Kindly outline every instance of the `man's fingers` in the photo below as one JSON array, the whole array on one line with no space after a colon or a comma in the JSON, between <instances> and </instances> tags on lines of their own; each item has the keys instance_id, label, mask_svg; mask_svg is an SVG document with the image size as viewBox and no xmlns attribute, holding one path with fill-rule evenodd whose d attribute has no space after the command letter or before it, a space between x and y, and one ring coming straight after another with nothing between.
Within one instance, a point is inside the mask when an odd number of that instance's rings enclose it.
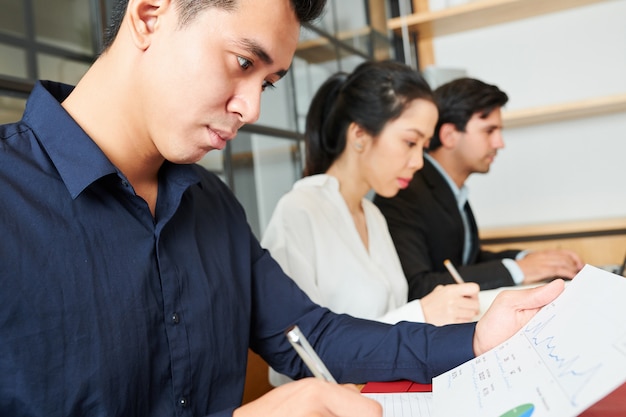
<instances>
[{"instance_id":1,"label":"man's fingers","mask_svg":"<svg viewBox=\"0 0 626 417\"><path fill-rule=\"evenodd\" d=\"M515 297L519 302L517 306L518 310L538 309L551 302L562 293L565 287L565 282L561 279L556 279L545 285L529 289L521 290L508 290L510 291L523 292L527 293L522 297Z\"/></svg>"}]
</instances>

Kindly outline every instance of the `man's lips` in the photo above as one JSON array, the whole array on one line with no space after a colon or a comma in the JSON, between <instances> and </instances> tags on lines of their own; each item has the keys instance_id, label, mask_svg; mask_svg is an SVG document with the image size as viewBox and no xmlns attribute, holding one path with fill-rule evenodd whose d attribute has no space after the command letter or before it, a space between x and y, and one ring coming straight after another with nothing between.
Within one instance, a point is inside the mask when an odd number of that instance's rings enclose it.
<instances>
[{"instance_id":1,"label":"man's lips","mask_svg":"<svg viewBox=\"0 0 626 417\"><path fill-rule=\"evenodd\" d=\"M229 131L210 129L212 128L208 129L214 134L221 140L226 142L233 139L236 135L237 131Z\"/></svg>"},{"instance_id":2,"label":"man's lips","mask_svg":"<svg viewBox=\"0 0 626 417\"><path fill-rule=\"evenodd\" d=\"M212 146L218 149L223 149L228 141L233 139L236 135L236 131L231 131L219 130L213 129L209 127L208 130L211 138L212 138L211 142L213 142Z\"/></svg>"}]
</instances>

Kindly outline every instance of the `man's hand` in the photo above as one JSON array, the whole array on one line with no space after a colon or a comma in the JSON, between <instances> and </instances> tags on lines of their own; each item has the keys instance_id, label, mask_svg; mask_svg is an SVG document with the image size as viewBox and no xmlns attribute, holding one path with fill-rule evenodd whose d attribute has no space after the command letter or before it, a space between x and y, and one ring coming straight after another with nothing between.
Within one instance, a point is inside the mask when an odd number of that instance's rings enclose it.
<instances>
[{"instance_id":1,"label":"man's hand","mask_svg":"<svg viewBox=\"0 0 626 417\"><path fill-rule=\"evenodd\" d=\"M313 378L306 378L301 380L286 384L276 388L258 399L239 408L233 413L233 417L260 417L341 417L345 416L382 417L382 408L378 402L362 396L354 385L339 385Z\"/></svg>"},{"instance_id":2,"label":"man's hand","mask_svg":"<svg viewBox=\"0 0 626 417\"><path fill-rule=\"evenodd\" d=\"M491 306L477 324L474 335L473 344L474 353L478 356L495 347L510 338L530 320L540 308L554 300L564 290L564 280L558 279L546 285L529 289L505 290L498 294Z\"/></svg>"},{"instance_id":3,"label":"man's hand","mask_svg":"<svg viewBox=\"0 0 626 417\"><path fill-rule=\"evenodd\" d=\"M580 270L584 265L579 256L574 251L557 249L555 250L548 250L534 251L529 253L522 259L516 261L524 274L524 280L521 284L531 284L543 280L558 277L572 279Z\"/></svg>"}]
</instances>

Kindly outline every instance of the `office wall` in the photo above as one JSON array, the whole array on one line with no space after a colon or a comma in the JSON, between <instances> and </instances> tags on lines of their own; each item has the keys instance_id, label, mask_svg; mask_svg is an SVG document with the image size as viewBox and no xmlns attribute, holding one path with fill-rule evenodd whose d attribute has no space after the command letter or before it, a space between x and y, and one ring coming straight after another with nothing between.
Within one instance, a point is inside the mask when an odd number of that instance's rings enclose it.
<instances>
[{"instance_id":1,"label":"office wall","mask_svg":"<svg viewBox=\"0 0 626 417\"><path fill-rule=\"evenodd\" d=\"M626 217L626 193L622 184L626 179L626 113L622 112L575 120L505 129L506 148L499 153L488 175L472 175L468 181L470 196L479 224L482 228ZM511 110L626 93L626 0L615 0L438 38L433 43L437 67L465 69L468 75L498 85L510 95L510 101L506 108Z\"/></svg>"}]
</instances>

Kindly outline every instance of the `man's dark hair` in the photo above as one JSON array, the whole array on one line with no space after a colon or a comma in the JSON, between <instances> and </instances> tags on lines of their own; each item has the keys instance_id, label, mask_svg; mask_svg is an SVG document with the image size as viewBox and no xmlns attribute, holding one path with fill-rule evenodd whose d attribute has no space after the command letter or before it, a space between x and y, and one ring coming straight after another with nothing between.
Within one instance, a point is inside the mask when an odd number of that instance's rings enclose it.
<instances>
[{"instance_id":1,"label":"man's dark hair","mask_svg":"<svg viewBox=\"0 0 626 417\"><path fill-rule=\"evenodd\" d=\"M179 26L182 27L188 23L201 11L209 7L221 8L227 10L235 10L237 6L237 0L174 0L180 14ZM293 9L298 19L302 23L311 22L320 16L326 4L326 0L290 0ZM128 5L128 0L118 0L113 7L109 24L106 29L103 44L103 51L109 48L118 33Z\"/></svg>"},{"instance_id":2,"label":"man's dark hair","mask_svg":"<svg viewBox=\"0 0 626 417\"><path fill-rule=\"evenodd\" d=\"M452 123L458 131L464 132L468 122L474 114L479 113L481 118L485 118L489 116L493 110L504 106L508 100L508 96L496 86L487 84L479 80L470 78L460 78L442 85L434 91L435 98L439 112L439 116L433 137L430 142L428 149L430 151L439 148L441 144L439 133L443 124L448 123Z\"/></svg>"}]
</instances>

